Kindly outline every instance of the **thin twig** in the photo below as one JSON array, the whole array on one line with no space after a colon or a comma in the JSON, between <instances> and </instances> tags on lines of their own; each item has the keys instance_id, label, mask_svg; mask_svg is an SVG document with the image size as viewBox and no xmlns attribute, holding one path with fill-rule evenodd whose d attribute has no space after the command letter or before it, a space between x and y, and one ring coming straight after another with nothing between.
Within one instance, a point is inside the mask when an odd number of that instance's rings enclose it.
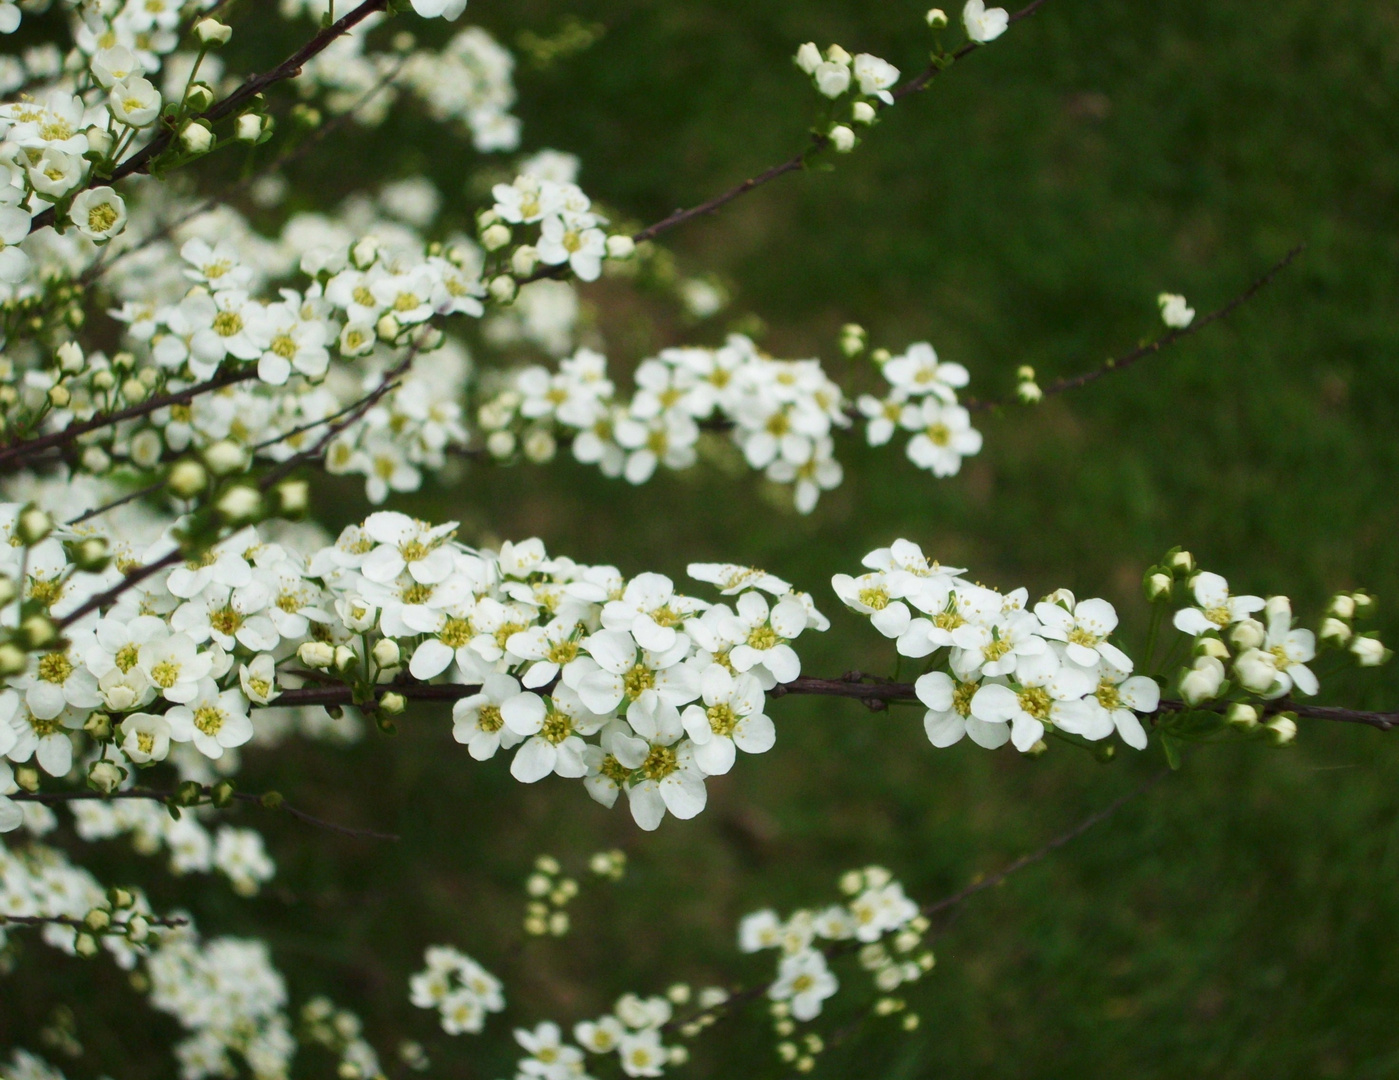
<instances>
[{"instance_id":1,"label":"thin twig","mask_svg":"<svg viewBox=\"0 0 1399 1080\"><path fill-rule=\"evenodd\" d=\"M75 917L62 915L50 916L30 916L6 914L0 913L0 928L7 924L36 926L53 924L67 926L82 930L90 930L84 920ZM189 919L182 917L160 917L137 912L150 926L171 928L189 925ZM105 930L96 933L125 932L128 922L114 922Z\"/></svg>"},{"instance_id":2,"label":"thin twig","mask_svg":"<svg viewBox=\"0 0 1399 1080\"><path fill-rule=\"evenodd\" d=\"M1181 328L1172 329L1158 339L1136 348L1120 357L1110 358L1101 365L1079 375L1060 379L1043 388L1043 397L1054 396L1092 383L1112 373L1124 370L1137 362L1197 333L1216 322L1225 318L1259 293L1306 250L1307 245L1301 242L1289 251L1262 276L1241 293L1219 308ZM986 411L1014 404L1013 400L1000 401L968 399L961 404L970 411Z\"/></svg>"}]
</instances>

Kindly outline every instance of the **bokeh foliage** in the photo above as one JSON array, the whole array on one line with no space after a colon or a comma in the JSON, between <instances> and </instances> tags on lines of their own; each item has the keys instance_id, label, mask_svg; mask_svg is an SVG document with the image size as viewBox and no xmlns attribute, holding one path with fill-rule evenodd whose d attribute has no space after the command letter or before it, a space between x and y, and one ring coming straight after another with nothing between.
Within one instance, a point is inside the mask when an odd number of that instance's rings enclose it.
<instances>
[{"instance_id":1,"label":"bokeh foliage","mask_svg":"<svg viewBox=\"0 0 1399 1080\"><path fill-rule=\"evenodd\" d=\"M1234 318L1138 368L1036 409L983 418L988 448L953 481L934 481L891 452L841 445L848 480L807 519L775 506L755 481L708 470L634 489L563 460L549 468L475 469L402 504L428 517L462 519L468 538L541 536L559 554L680 575L693 558L760 564L814 592L836 625L803 652L808 673L888 669L893 655L864 623L838 612L825 581L900 535L992 584L1106 596L1126 612L1128 641L1141 642L1140 571L1177 543L1248 592L1287 592L1309 618L1333 589L1365 585L1381 594L1386 639L1398 638L1399 443L1394 436L1399 394L1399 18L1389 3L1282 0L1266 5L1051 0L1041 12L895 110L837 170L789 177L666 239L687 270L716 272L736 294L731 312L694 327L605 283L586 291L602 337L623 362L670 343L719 341L732 315L756 313L775 356L822 355L836 372L835 332L852 319L891 349L925 338L973 371L973 395L1006 395L1022 362L1049 378L1082 370L1156 332L1155 293L1183 291L1202 312L1225 302L1299 240L1307 255ZM1037 762L967 746L933 752L913 710L881 715L824 699L777 703L778 747L712 784L709 811L648 836L563 782L517 785L503 763L472 764L436 714L409 714L396 740L374 737L348 753L313 745L250 758L244 786L276 787L317 814L403 833L397 845L348 840L242 810L269 833L279 883L255 902L148 873L157 903L187 903L207 931L266 935L298 998L320 990L359 1010L384 1053L409 1035L427 1042L437 1076L493 1078L510 1073L509 1024L591 1017L625 989L660 991L671 981L761 980L770 958L738 958L733 926L746 910L824 903L843 868L887 864L919 899L933 899L1029 850L1162 767L1156 748L1106 767L1061 746ZM1399 735L1305 722L1295 750L1213 746L1088 837L970 904L937 938L938 970L910 996L924 1023L910 1036L876 1020L821 1058L817 1076L1387 1077L1399 1070L1392 1017L1399 1006ZM518 72L527 144L579 153L585 191L641 222L697 201L789 154L801 144L816 97L788 59L804 39L878 53L912 73L927 53L917 5L850 0L583 0L568 13L606 32L585 52ZM169 1021L148 1015L108 964L79 965L34 944L0 986L0 1045L31 1044L58 999L73 1002L85 1056L65 1064L71 1076L166 1077ZM462 219L478 158L408 112L381 131L346 135L291 173L301 206L334 196L371 177L427 172ZM456 943L508 979L512 1010L482 1038L447 1039L406 1002L405 981L428 942ZM578 870L589 851L626 847L633 869L621 886L586 886L565 942L521 944L522 881L535 854L550 851ZM760 1012L709 1035L691 1076L781 1076ZM556 4L473 2L467 13L505 41L560 32ZM1396 707L1399 677L1325 687L1333 703ZM349 489L327 488L324 513L337 522L363 513ZM107 844L94 869L130 876L125 848ZM280 31L255 45L275 57L293 37ZM308 1050L305 1075L331 1067Z\"/></svg>"}]
</instances>

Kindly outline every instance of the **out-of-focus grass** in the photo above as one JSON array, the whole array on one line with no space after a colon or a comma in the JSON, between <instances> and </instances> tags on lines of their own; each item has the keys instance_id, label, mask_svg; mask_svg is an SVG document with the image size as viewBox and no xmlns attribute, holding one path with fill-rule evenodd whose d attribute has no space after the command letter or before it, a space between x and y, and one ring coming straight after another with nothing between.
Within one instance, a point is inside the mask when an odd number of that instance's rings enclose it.
<instances>
[{"instance_id":1,"label":"out-of-focus grass","mask_svg":"<svg viewBox=\"0 0 1399 1080\"><path fill-rule=\"evenodd\" d=\"M972 370L975 395L1008 394L1017 364L1032 363L1045 379L1078 371L1157 332L1155 293L1182 290L1202 312L1234 295L1296 241L1309 244L1305 258L1232 320L1129 372L1035 410L983 418L988 449L955 480L936 482L891 452L841 442L848 480L809 519L772 509L755 483L702 472L631 489L564 461L546 469L480 470L405 505L509 538L538 534L558 553L679 575L692 558L761 564L815 593L836 623L826 638L804 643L809 673L889 669L890 652L862 622L839 612L824 583L872 547L904 535L989 582L1110 597L1140 642L1140 570L1178 542L1248 592L1287 592L1310 618L1332 589L1364 584L1395 600L1399 257L1399 20L1387 3L1148 4L1052 0L1041 12L895 110L836 171L789 177L668 238L688 268L719 271L769 327L761 343L776 355L834 357L836 328L855 319L893 350L923 338ZM273 824L280 885L250 906L210 889L196 901L203 926L268 935L298 994L322 990L359 1009L383 1049L407 1034L427 1041L439 1075L491 1078L510 1072L509 1024L593 1016L624 989L659 991L672 980L761 980L768 961L736 956L733 926L746 910L826 903L840 870L878 861L929 900L1011 860L1137 784L1161 765L1155 750L1106 767L1059 747L1039 762L965 746L933 752L913 711L873 716L845 702L781 701L778 747L712 784L708 812L648 836L591 803L577 784L516 785L502 761L477 766L451 742L440 716L410 716L396 740L373 738L347 754L313 746L253 760L251 775L326 816L402 831L402 843L375 845ZM1110 823L968 906L937 938L938 970L909 996L924 1022L911 1036L875 1020L820 1061L824 1076L1382 1077L1396 1072L1399 742L1375 731L1304 724L1295 751L1209 747ZM880 54L912 73L927 55L916 6L824 0L666 4L592 0L573 9L608 30L594 48L546 71L520 73L527 143L580 153L585 190L643 221L696 201L793 152L816 97L788 59L807 38ZM509 978L513 1011L482 1039L446 1039L405 1001L405 980L428 942L454 942ZM518 945L523 876L540 851L581 860L617 843L631 852L633 870L620 886L586 886L567 942ZM163 1076L154 1038L173 1026L112 1025L95 999L125 993L109 970L72 964L55 968L51 988L76 995L93 1075ZM715 1030L697 1053L694 1076L780 1075L759 1012ZM393 152L457 191L468 154L419 143L410 117ZM552 32L557 9L531 1L468 11L508 41L522 26ZM0 1028L13 1042L52 1005L4 981ZM1399 681L1391 674L1327 686L1328 701L1395 706ZM305 172L306 184L336 177L334 157ZM718 340L722 318L687 340Z\"/></svg>"}]
</instances>

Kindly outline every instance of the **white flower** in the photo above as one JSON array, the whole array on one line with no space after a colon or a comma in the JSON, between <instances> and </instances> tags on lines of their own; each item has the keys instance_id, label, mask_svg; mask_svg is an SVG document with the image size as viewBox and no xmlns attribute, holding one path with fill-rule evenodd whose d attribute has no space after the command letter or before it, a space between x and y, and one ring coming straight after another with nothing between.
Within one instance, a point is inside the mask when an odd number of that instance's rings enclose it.
<instances>
[{"instance_id":1,"label":"white flower","mask_svg":"<svg viewBox=\"0 0 1399 1080\"><path fill-rule=\"evenodd\" d=\"M909 441L906 450L907 456L915 464L939 477L954 476L960 469L962 458L980 453L983 442L980 432L971 427L969 411L959 405L944 405L934 396L928 396L918 405L906 405L900 417L901 427L918 433Z\"/></svg>"},{"instance_id":2,"label":"white flower","mask_svg":"<svg viewBox=\"0 0 1399 1080\"><path fill-rule=\"evenodd\" d=\"M7 762L0 760L0 833L9 832L19 828L24 821L24 814L21 806L8 797L17 790L11 767Z\"/></svg>"},{"instance_id":3,"label":"white flower","mask_svg":"<svg viewBox=\"0 0 1399 1080\"><path fill-rule=\"evenodd\" d=\"M675 706L655 698L634 702L628 710L628 721L639 737L647 741L650 747L639 767L641 777L627 789L633 818L642 829L650 831L658 827L667 810L679 819L693 818L705 808L707 796L703 773L694 760L694 747L688 740L680 741L686 730Z\"/></svg>"},{"instance_id":4,"label":"white flower","mask_svg":"<svg viewBox=\"0 0 1399 1080\"><path fill-rule=\"evenodd\" d=\"M618 1047L618 1054L623 1072L629 1077L657 1077L663 1075L663 1068L669 1059L669 1053L661 1043L660 1033L653 1028L639 1033L627 1034L622 1038Z\"/></svg>"},{"instance_id":5,"label":"white flower","mask_svg":"<svg viewBox=\"0 0 1399 1080\"><path fill-rule=\"evenodd\" d=\"M755 677L746 674L735 678L722 666L713 663L703 673L700 680L703 705L694 704L687 707L682 717L686 730L695 746L694 755L696 763L708 775L723 775L731 769L738 749L755 754L765 752L775 744L775 728L771 720L762 712L765 696L761 685Z\"/></svg>"},{"instance_id":6,"label":"white flower","mask_svg":"<svg viewBox=\"0 0 1399 1080\"><path fill-rule=\"evenodd\" d=\"M1316 657L1315 636L1311 630L1292 628L1292 614L1290 604L1285 597L1277 597L1268 602L1269 618L1267 633L1261 648L1247 648L1235 658L1234 668L1240 682L1245 688L1266 698L1282 697L1294 689L1303 694L1315 695L1319 688L1318 677L1305 665Z\"/></svg>"},{"instance_id":7,"label":"white flower","mask_svg":"<svg viewBox=\"0 0 1399 1080\"><path fill-rule=\"evenodd\" d=\"M0 745L6 745L6 754L12 761L25 762L34 757L45 772L54 777L65 777L72 767L72 744L66 730L81 726L81 716L68 708L53 718L37 718L13 690L2 690L0 694Z\"/></svg>"},{"instance_id":8,"label":"white flower","mask_svg":"<svg viewBox=\"0 0 1399 1080\"><path fill-rule=\"evenodd\" d=\"M838 98L848 90L851 80L851 73L848 61L843 62L825 61L817 66L812 74L819 92L830 99Z\"/></svg>"},{"instance_id":9,"label":"white flower","mask_svg":"<svg viewBox=\"0 0 1399 1080\"><path fill-rule=\"evenodd\" d=\"M143 128L153 123L159 115L161 106L161 94L146 78L129 77L113 84L108 100L113 115L119 122L134 128Z\"/></svg>"},{"instance_id":10,"label":"white flower","mask_svg":"<svg viewBox=\"0 0 1399 1080\"><path fill-rule=\"evenodd\" d=\"M528 729L545 707L537 694L521 692L519 683L512 676L497 674L488 676L477 694L458 700L453 707L453 738L459 743L466 745L471 756L476 760L488 760L501 746L512 747L522 740L518 729ZM514 720L513 725L507 726L507 714Z\"/></svg>"},{"instance_id":11,"label":"white flower","mask_svg":"<svg viewBox=\"0 0 1399 1080\"><path fill-rule=\"evenodd\" d=\"M593 712L606 715L614 712L623 699L633 702L656 696L674 706L686 704L699 696L699 676L685 660L690 650L690 640L686 634L677 634L673 648L657 653L638 649L630 634L601 629L583 640L588 655L579 658L563 668L563 682L577 690L585 705Z\"/></svg>"},{"instance_id":12,"label":"white flower","mask_svg":"<svg viewBox=\"0 0 1399 1080\"><path fill-rule=\"evenodd\" d=\"M703 607L702 601L675 593L672 580L664 575L649 572L638 575L629 582L621 598L607 603L602 609L601 620L604 629L629 632L641 648L656 652L666 652L674 646L677 636L676 626Z\"/></svg>"},{"instance_id":13,"label":"white flower","mask_svg":"<svg viewBox=\"0 0 1399 1080\"><path fill-rule=\"evenodd\" d=\"M900 70L881 58L865 53L855 55L853 63L853 72L860 85L860 92L867 96L876 97L887 105L892 105L895 100L889 91L897 82Z\"/></svg>"},{"instance_id":14,"label":"white flower","mask_svg":"<svg viewBox=\"0 0 1399 1080\"><path fill-rule=\"evenodd\" d=\"M1185 329L1192 323L1196 310L1188 306L1185 297L1177 294L1163 293L1158 296L1158 303L1164 324L1171 329Z\"/></svg>"},{"instance_id":15,"label":"white flower","mask_svg":"<svg viewBox=\"0 0 1399 1080\"><path fill-rule=\"evenodd\" d=\"M29 212L18 206L0 205L0 283L15 284L23 280L29 273L30 263L28 255L17 246L29 234L31 219Z\"/></svg>"},{"instance_id":16,"label":"white flower","mask_svg":"<svg viewBox=\"0 0 1399 1080\"><path fill-rule=\"evenodd\" d=\"M627 1032L620 1020L612 1015L600 1017L597 1021L583 1021L575 1025L573 1034L576 1040L587 1051L597 1054L609 1053L617 1049Z\"/></svg>"},{"instance_id":17,"label":"white flower","mask_svg":"<svg viewBox=\"0 0 1399 1080\"><path fill-rule=\"evenodd\" d=\"M545 713L542 700L538 709L520 702L502 710L506 723L517 735L528 736L516 752L511 765L511 774L523 783L533 783L552 773L567 778L580 778L588 774L584 755L587 745L582 737L594 734L608 722L609 717L590 713L572 688L561 686L556 688L549 700L552 707Z\"/></svg>"},{"instance_id":18,"label":"white flower","mask_svg":"<svg viewBox=\"0 0 1399 1080\"><path fill-rule=\"evenodd\" d=\"M124 717L121 726L121 746L123 751L132 762L139 764L164 760L168 754L170 741L170 726L163 716L141 713L135 713Z\"/></svg>"},{"instance_id":19,"label":"white flower","mask_svg":"<svg viewBox=\"0 0 1399 1080\"><path fill-rule=\"evenodd\" d=\"M1057 603L1041 602L1034 609L1035 615L1043 625L1042 636L1066 643L1066 654L1069 660L1085 668L1092 668L1101 659L1119 670L1130 673L1134 664L1123 652L1106 640L1118 625L1118 618L1112 605L1103 599L1089 599L1073 604L1070 597L1071 611Z\"/></svg>"},{"instance_id":20,"label":"white flower","mask_svg":"<svg viewBox=\"0 0 1399 1080\"><path fill-rule=\"evenodd\" d=\"M784 958L780 963L778 980L769 987L768 996L775 1001L790 1001L793 1018L802 1021L814 1019L821 1011L823 1002L837 991L839 984L834 974L829 971L824 954L814 949L809 949Z\"/></svg>"},{"instance_id":21,"label":"white flower","mask_svg":"<svg viewBox=\"0 0 1399 1080\"><path fill-rule=\"evenodd\" d=\"M532 1031L525 1029L515 1029L514 1036L518 1044L532 1056L520 1062L521 1071L528 1076L539 1077L543 1080L562 1080L579 1075L584 1057L583 1052L576 1047L563 1043L561 1029L553 1022L543 1022Z\"/></svg>"},{"instance_id":22,"label":"white flower","mask_svg":"<svg viewBox=\"0 0 1399 1080\"><path fill-rule=\"evenodd\" d=\"M773 909L764 909L745 916L739 923L739 947L741 952L748 953L779 947L782 939L783 923Z\"/></svg>"},{"instance_id":23,"label":"white flower","mask_svg":"<svg viewBox=\"0 0 1399 1080\"><path fill-rule=\"evenodd\" d=\"M979 44L984 44L994 40L1003 34L1009 24L1009 15L1004 8L987 9L984 0L967 0L963 12L963 19L969 39Z\"/></svg>"},{"instance_id":24,"label":"white flower","mask_svg":"<svg viewBox=\"0 0 1399 1080\"><path fill-rule=\"evenodd\" d=\"M1081 669L1059 664L1053 652L1046 652L1021 662L1016 673L1019 689L995 683L984 683L972 698L971 711L976 718L989 723L1010 723L1011 741L1021 753L1030 750L1043 737L1046 721L1057 722L1056 706L1083 698L1094 686L1092 678Z\"/></svg>"},{"instance_id":25,"label":"white flower","mask_svg":"<svg viewBox=\"0 0 1399 1080\"><path fill-rule=\"evenodd\" d=\"M971 713L971 703L980 685L974 682L957 682L944 672L930 672L920 677L915 684L915 690L920 701L928 707L924 720L925 733L933 747L944 748L953 745L965 736L986 749L997 749L1009 740L1010 732L1003 723L983 721Z\"/></svg>"},{"instance_id":26,"label":"white flower","mask_svg":"<svg viewBox=\"0 0 1399 1080\"><path fill-rule=\"evenodd\" d=\"M200 679L194 698L188 704L174 706L165 715L171 739L177 742L192 742L201 753L212 759L220 759L225 749L241 746L253 736L254 728L247 715L247 701L238 689L220 690L212 678Z\"/></svg>"},{"instance_id":27,"label":"white flower","mask_svg":"<svg viewBox=\"0 0 1399 1080\"><path fill-rule=\"evenodd\" d=\"M832 587L839 598L851 609L869 616L874 627L887 638L897 638L908 629L911 617L907 604L896 598L887 576L881 571L861 575L857 578L842 573L832 577Z\"/></svg>"},{"instance_id":28,"label":"white flower","mask_svg":"<svg viewBox=\"0 0 1399 1080\"><path fill-rule=\"evenodd\" d=\"M606 234L594 224L595 219L589 214L578 215L565 213L561 216L550 216L542 222L540 239L537 246L540 258L545 264L556 265L567 262L575 274L583 281L594 281L600 276L602 259L606 256Z\"/></svg>"},{"instance_id":29,"label":"white flower","mask_svg":"<svg viewBox=\"0 0 1399 1080\"><path fill-rule=\"evenodd\" d=\"M1192 667L1185 672L1180 682L1181 695L1188 705L1195 706L1218 695L1225 678L1224 664L1217 658L1210 656L1201 656L1196 659Z\"/></svg>"},{"instance_id":30,"label":"white flower","mask_svg":"<svg viewBox=\"0 0 1399 1080\"><path fill-rule=\"evenodd\" d=\"M805 605L794 595L783 596L770 607L768 602L759 592L742 593L736 604L736 613L733 617L720 619L720 633L738 643L729 651L729 659L735 671L742 673L761 667L778 683L788 683L800 676L800 658L788 643L802 632L808 624L808 614Z\"/></svg>"},{"instance_id":31,"label":"white flower","mask_svg":"<svg viewBox=\"0 0 1399 1080\"><path fill-rule=\"evenodd\" d=\"M1209 572L1199 572L1190 584L1199 607L1181 609L1176 612L1173 619L1174 626L1183 632L1197 637L1211 631L1221 632L1265 607L1265 602L1261 597L1249 595L1231 597L1227 582L1222 576Z\"/></svg>"},{"instance_id":32,"label":"white flower","mask_svg":"<svg viewBox=\"0 0 1399 1080\"><path fill-rule=\"evenodd\" d=\"M1078 701L1067 703L1053 710L1054 722L1063 730L1095 741L1107 738L1115 730L1127 745L1139 750L1147 747L1147 734L1137 714L1148 715L1155 712L1160 703L1160 691L1155 681L1144 676L1135 676L1109 663L1098 664L1098 683L1096 689Z\"/></svg>"},{"instance_id":33,"label":"white flower","mask_svg":"<svg viewBox=\"0 0 1399 1080\"><path fill-rule=\"evenodd\" d=\"M31 184L38 194L59 198L76 188L82 181L85 163L75 154L50 147L44 149L38 160L29 165L28 175Z\"/></svg>"}]
</instances>

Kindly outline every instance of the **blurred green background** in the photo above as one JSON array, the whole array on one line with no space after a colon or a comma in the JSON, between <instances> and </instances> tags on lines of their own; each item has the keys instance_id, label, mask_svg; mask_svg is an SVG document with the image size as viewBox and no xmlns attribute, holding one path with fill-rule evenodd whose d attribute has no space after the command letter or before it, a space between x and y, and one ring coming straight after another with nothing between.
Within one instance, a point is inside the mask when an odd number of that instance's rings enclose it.
<instances>
[{"instance_id":1,"label":"blurred green background","mask_svg":"<svg viewBox=\"0 0 1399 1080\"><path fill-rule=\"evenodd\" d=\"M1203 314L1237 293L1298 241L1310 249L1278 282L1228 321L1131 371L1033 410L981 418L987 449L955 479L937 482L891 450L840 441L847 482L806 519L776 507L753 479L703 470L635 489L573 464L471 473L399 504L426 516L463 519L469 535L542 536L553 552L676 575L693 559L759 564L813 592L835 623L825 638L803 639L805 672L888 671L893 654L865 623L840 611L825 582L899 535L990 583L1109 597L1124 612L1125 642L1141 647L1140 572L1178 543L1244 591L1288 594L1310 622L1333 589L1365 585L1381 595L1385 638L1396 640L1399 408L1399 16L1389 2L1231 4L1051 0L1042 11L896 109L835 172L791 176L665 238L688 272L715 271L735 292L732 311L695 328L605 282L586 291L610 350L623 364L666 344L720 341L730 314L759 314L764 348L779 356L822 356L838 374L837 328L853 320L894 351L923 338L972 371L972 395L1006 396L1023 362L1049 382L1157 334L1156 293L1183 291ZM399 1038L422 1039L440 1076L494 1080L512 1071L511 1025L594 1017L622 991L764 979L772 956L738 957L734 925L748 910L826 904L844 868L883 863L921 900L933 900L1029 851L1162 768L1158 747L1105 767L1061 745L1038 761L966 745L934 752L914 710L879 716L838 700L776 703L779 745L710 784L710 810L647 836L569 783L516 784L502 759L479 766L454 745L440 716L422 714L348 752L311 745L250 757L244 787L276 787L312 813L404 834L399 844L349 840L245 811L238 816L267 830L280 877L256 902L151 880L156 898L191 903L204 930L267 936L298 1000L322 990L363 1013L370 1038L388 1057ZM937 970L908 995L923 1024L910 1035L875 1019L820 1057L817 1077L1383 1077L1399 1075L1399 734L1305 722L1295 750L1213 746L1090 835L968 904L936 931ZM585 191L643 223L712 194L797 150L816 98L789 58L805 39L879 54L912 74L930 45L918 5L840 0L584 0L566 12L606 31L587 52L518 74L526 143L579 153ZM47 991L73 999L86 1051L69 1075L165 1077L171 1022L146 1015L109 964L51 963ZM348 135L291 176L300 192L332 191L373 175L427 171L452 199L478 160L408 113L388 132ZM507 979L512 1008L480 1037L448 1038L406 1000L405 979L433 942L453 942ZM549 851L579 873L590 851L626 847L632 870L620 885L586 884L567 940L522 944L523 881L535 856ZM702 1038L687 1076L785 1076L760 1009ZM565 13L541 0L475 2L466 14L512 46L522 30L556 35ZM26 1041L57 1000L35 985L0 1011L0 1042ZM1332 703L1396 708L1394 671L1323 688ZM348 521L364 509L337 489L326 514ZM844 1030L851 1016L837 1005L817 1030ZM298 1068L309 1077L333 1066L308 1050ZM107 845L110 867L130 867L122 845Z\"/></svg>"}]
</instances>

